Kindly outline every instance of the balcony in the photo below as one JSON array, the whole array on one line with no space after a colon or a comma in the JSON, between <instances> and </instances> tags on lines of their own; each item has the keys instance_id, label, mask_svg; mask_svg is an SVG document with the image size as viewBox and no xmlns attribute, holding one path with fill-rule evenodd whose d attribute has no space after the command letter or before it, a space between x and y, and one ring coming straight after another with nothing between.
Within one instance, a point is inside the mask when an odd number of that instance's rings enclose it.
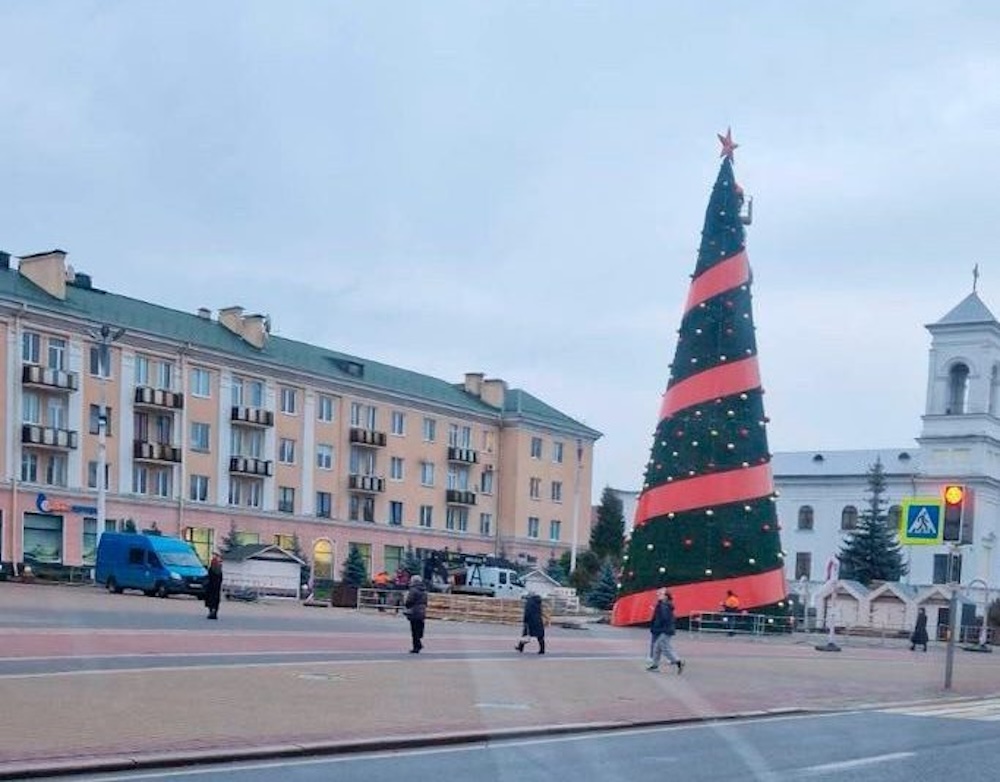
<instances>
[{"instance_id":1,"label":"balcony","mask_svg":"<svg viewBox=\"0 0 1000 782\"><path fill-rule=\"evenodd\" d=\"M160 409L179 410L184 407L184 394L146 386L136 386L134 394L134 404L138 407L147 407Z\"/></svg>"},{"instance_id":2,"label":"balcony","mask_svg":"<svg viewBox=\"0 0 1000 782\"><path fill-rule=\"evenodd\" d=\"M26 424L22 426L21 440L22 444L64 450L72 450L78 448L78 433L74 431L52 427L30 424Z\"/></svg>"},{"instance_id":3,"label":"balcony","mask_svg":"<svg viewBox=\"0 0 1000 782\"><path fill-rule=\"evenodd\" d=\"M274 415L272 411L262 409L262 408L242 406L232 406L231 411L231 422L234 423L258 427L272 427L274 424Z\"/></svg>"},{"instance_id":4,"label":"balcony","mask_svg":"<svg viewBox=\"0 0 1000 782\"><path fill-rule=\"evenodd\" d=\"M455 462L467 464L474 464L478 463L478 453L475 449L453 446L448 446L447 459L450 462Z\"/></svg>"},{"instance_id":5,"label":"balcony","mask_svg":"<svg viewBox=\"0 0 1000 782\"><path fill-rule=\"evenodd\" d=\"M385 484L384 478L370 475L352 474L349 477L349 490L363 493L376 494L384 492Z\"/></svg>"},{"instance_id":6,"label":"balcony","mask_svg":"<svg viewBox=\"0 0 1000 782\"><path fill-rule=\"evenodd\" d=\"M230 458L229 468L228 472L254 476L271 477L273 473L273 462L268 460L259 459L254 457L234 456Z\"/></svg>"},{"instance_id":7,"label":"balcony","mask_svg":"<svg viewBox=\"0 0 1000 782\"><path fill-rule=\"evenodd\" d=\"M349 434L349 439L350 443L354 444L377 447L384 447L387 441L386 434L383 432L357 427L351 427Z\"/></svg>"},{"instance_id":8,"label":"balcony","mask_svg":"<svg viewBox=\"0 0 1000 782\"><path fill-rule=\"evenodd\" d=\"M476 504L476 492L452 489L446 489L446 503L448 504L472 506Z\"/></svg>"},{"instance_id":9,"label":"balcony","mask_svg":"<svg viewBox=\"0 0 1000 782\"><path fill-rule=\"evenodd\" d=\"M79 382L77 373L43 367L38 365L26 364L22 366L22 384L29 386L37 387L52 391L59 391L70 393L78 390Z\"/></svg>"},{"instance_id":10,"label":"balcony","mask_svg":"<svg viewBox=\"0 0 1000 782\"><path fill-rule=\"evenodd\" d=\"M180 463L182 458L180 449L171 445L144 441L142 440L135 440L133 446L133 458L137 461L165 462L172 463Z\"/></svg>"}]
</instances>

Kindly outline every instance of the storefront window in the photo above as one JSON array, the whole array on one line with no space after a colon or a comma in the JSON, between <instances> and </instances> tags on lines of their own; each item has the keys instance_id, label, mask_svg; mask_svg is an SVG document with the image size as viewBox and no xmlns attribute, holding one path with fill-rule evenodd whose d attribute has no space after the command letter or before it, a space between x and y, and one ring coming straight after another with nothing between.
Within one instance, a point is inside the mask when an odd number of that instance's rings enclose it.
<instances>
[{"instance_id":1,"label":"storefront window","mask_svg":"<svg viewBox=\"0 0 1000 782\"><path fill-rule=\"evenodd\" d=\"M328 540L322 539L316 541L313 548L313 572L315 580L320 580L333 581L333 544Z\"/></svg>"},{"instance_id":2,"label":"storefront window","mask_svg":"<svg viewBox=\"0 0 1000 782\"><path fill-rule=\"evenodd\" d=\"M184 529L183 539L190 544L201 561L205 564L210 562L213 549L214 531L210 528L202 528L188 527Z\"/></svg>"},{"instance_id":3,"label":"storefront window","mask_svg":"<svg viewBox=\"0 0 1000 782\"><path fill-rule=\"evenodd\" d=\"M82 536L82 564L91 565L95 564L96 558L97 534L97 518L87 517L84 518ZM115 521L106 519L104 532L116 532L116 525Z\"/></svg>"},{"instance_id":4,"label":"storefront window","mask_svg":"<svg viewBox=\"0 0 1000 782\"><path fill-rule=\"evenodd\" d=\"M34 562L53 564L61 564L63 552L63 517L54 515L26 513L24 517L23 543L24 559L27 564Z\"/></svg>"}]
</instances>

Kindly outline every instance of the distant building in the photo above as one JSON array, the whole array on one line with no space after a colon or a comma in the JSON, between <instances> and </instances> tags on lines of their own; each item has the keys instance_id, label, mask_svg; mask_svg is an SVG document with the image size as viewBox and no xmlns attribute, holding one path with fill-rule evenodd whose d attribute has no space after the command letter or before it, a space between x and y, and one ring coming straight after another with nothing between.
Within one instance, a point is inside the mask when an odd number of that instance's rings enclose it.
<instances>
[{"instance_id":1,"label":"distant building","mask_svg":"<svg viewBox=\"0 0 1000 782\"><path fill-rule=\"evenodd\" d=\"M525 564L546 562L570 547L575 488L590 497L594 443L601 435L529 393L473 371L454 383L271 334L270 318L235 307L186 313L98 289L88 275L72 271L62 250L23 257L15 269L8 254L0 253L0 383L5 413L0 421L0 562L6 570L32 563L79 568L93 563L97 527L99 440L102 399L107 407L106 528L152 528L188 539L204 561L235 525L238 544L269 544L291 551L296 540L316 579L336 579L351 546L359 548L370 572L395 571L406 547L502 555ZM110 342L110 365L103 364L101 345Z\"/></svg>"}]
</instances>

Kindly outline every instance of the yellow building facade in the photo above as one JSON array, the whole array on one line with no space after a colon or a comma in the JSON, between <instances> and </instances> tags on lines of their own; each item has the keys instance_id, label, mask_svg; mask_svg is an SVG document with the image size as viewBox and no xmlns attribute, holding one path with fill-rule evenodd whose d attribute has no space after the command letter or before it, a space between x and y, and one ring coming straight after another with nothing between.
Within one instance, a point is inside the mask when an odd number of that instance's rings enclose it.
<instances>
[{"instance_id":1,"label":"yellow building facade","mask_svg":"<svg viewBox=\"0 0 1000 782\"><path fill-rule=\"evenodd\" d=\"M105 529L154 529L189 540L203 560L233 537L240 543L274 543L299 552L319 579L337 579L350 547L358 547L372 572L397 568L406 548L502 555L520 564L541 566L570 548L575 524L583 547L587 542L594 445L600 434L526 392L474 371L454 383L271 334L269 318L234 307L185 313L97 289L87 275L73 272L61 250L14 259L0 253L0 364L4 412L0 426L0 561L5 573L31 567L88 573L97 537L101 407L107 411Z\"/></svg>"}]
</instances>

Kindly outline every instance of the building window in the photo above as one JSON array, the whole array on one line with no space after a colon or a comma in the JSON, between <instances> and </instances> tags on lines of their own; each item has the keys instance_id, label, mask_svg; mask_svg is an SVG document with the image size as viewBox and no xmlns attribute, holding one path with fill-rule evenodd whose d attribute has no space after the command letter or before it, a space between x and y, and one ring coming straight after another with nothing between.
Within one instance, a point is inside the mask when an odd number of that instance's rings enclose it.
<instances>
[{"instance_id":1,"label":"building window","mask_svg":"<svg viewBox=\"0 0 1000 782\"><path fill-rule=\"evenodd\" d=\"M492 514L488 513L480 513L479 524L479 532L481 535L488 536L492 534Z\"/></svg>"},{"instance_id":2,"label":"building window","mask_svg":"<svg viewBox=\"0 0 1000 782\"><path fill-rule=\"evenodd\" d=\"M350 495L349 516L350 521L356 521L375 522L375 497L353 494Z\"/></svg>"},{"instance_id":3,"label":"building window","mask_svg":"<svg viewBox=\"0 0 1000 782\"><path fill-rule=\"evenodd\" d=\"M241 506L255 508L260 508L262 504L263 483L262 479L238 478L231 478L229 486L229 505L234 506Z\"/></svg>"},{"instance_id":4,"label":"building window","mask_svg":"<svg viewBox=\"0 0 1000 782\"><path fill-rule=\"evenodd\" d=\"M350 426L372 430L377 430L377 408L373 406L367 405L357 402L351 403Z\"/></svg>"},{"instance_id":5,"label":"building window","mask_svg":"<svg viewBox=\"0 0 1000 782\"><path fill-rule=\"evenodd\" d=\"M390 479L400 481L404 479L404 461L402 457L394 456L390 458Z\"/></svg>"},{"instance_id":6,"label":"building window","mask_svg":"<svg viewBox=\"0 0 1000 782\"><path fill-rule=\"evenodd\" d=\"M550 520L549 536L549 540L555 542L560 540L561 534L561 520Z\"/></svg>"},{"instance_id":7,"label":"building window","mask_svg":"<svg viewBox=\"0 0 1000 782\"><path fill-rule=\"evenodd\" d=\"M190 384L190 389L193 396L205 398L210 397L211 391L211 375L209 370L195 367L191 369Z\"/></svg>"},{"instance_id":8,"label":"building window","mask_svg":"<svg viewBox=\"0 0 1000 782\"><path fill-rule=\"evenodd\" d=\"M554 502L562 502L562 483L559 481L552 481L551 486L551 500Z\"/></svg>"},{"instance_id":9,"label":"building window","mask_svg":"<svg viewBox=\"0 0 1000 782\"><path fill-rule=\"evenodd\" d=\"M198 475L190 474L189 499L194 502L207 502L209 494L209 477L204 475Z\"/></svg>"},{"instance_id":10,"label":"building window","mask_svg":"<svg viewBox=\"0 0 1000 782\"><path fill-rule=\"evenodd\" d=\"M449 424L448 442L449 446L461 448L472 448L472 431L470 426L460 426L457 424Z\"/></svg>"},{"instance_id":11,"label":"building window","mask_svg":"<svg viewBox=\"0 0 1000 782\"><path fill-rule=\"evenodd\" d=\"M157 362L157 388L163 390L170 391L174 387L173 382L174 368L172 363L164 361Z\"/></svg>"},{"instance_id":12,"label":"building window","mask_svg":"<svg viewBox=\"0 0 1000 782\"><path fill-rule=\"evenodd\" d=\"M448 483L447 488L452 490L467 491L469 488L469 478L470 472L467 466L449 465L448 472Z\"/></svg>"},{"instance_id":13,"label":"building window","mask_svg":"<svg viewBox=\"0 0 1000 782\"><path fill-rule=\"evenodd\" d=\"M295 497L295 489L292 487L287 487L281 486L278 491L278 511L285 513L294 513Z\"/></svg>"},{"instance_id":14,"label":"building window","mask_svg":"<svg viewBox=\"0 0 1000 782\"><path fill-rule=\"evenodd\" d=\"M248 406L262 409L264 406L264 397L265 391L263 382L259 380L249 380L246 384L246 397L248 401Z\"/></svg>"},{"instance_id":15,"label":"building window","mask_svg":"<svg viewBox=\"0 0 1000 782\"><path fill-rule=\"evenodd\" d=\"M172 469L168 468L161 468L152 471L152 476L153 492L155 496L164 497L170 497L172 494Z\"/></svg>"},{"instance_id":16,"label":"building window","mask_svg":"<svg viewBox=\"0 0 1000 782\"><path fill-rule=\"evenodd\" d=\"M949 371L948 402L945 414L955 415L964 414L967 406L969 386L969 367L963 363L956 363Z\"/></svg>"},{"instance_id":17,"label":"building window","mask_svg":"<svg viewBox=\"0 0 1000 782\"><path fill-rule=\"evenodd\" d=\"M425 528L431 528L433 525L433 506L427 505L421 505L419 513L419 526Z\"/></svg>"},{"instance_id":18,"label":"building window","mask_svg":"<svg viewBox=\"0 0 1000 782\"><path fill-rule=\"evenodd\" d=\"M88 430L90 434L99 434L100 430L100 406L95 404L89 405ZM111 407L107 408L106 428L106 434L111 436Z\"/></svg>"},{"instance_id":19,"label":"building window","mask_svg":"<svg viewBox=\"0 0 1000 782\"><path fill-rule=\"evenodd\" d=\"M349 542L349 547L358 551L365 565L365 573L370 576L372 572L372 548L371 543Z\"/></svg>"},{"instance_id":20,"label":"building window","mask_svg":"<svg viewBox=\"0 0 1000 782\"><path fill-rule=\"evenodd\" d=\"M423 420L423 440L426 442L435 442L436 436L436 419L425 417Z\"/></svg>"},{"instance_id":21,"label":"building window","mask_svg":"<svg viewBox=\"0 0 1000 782\"><path fill-rule=\"evenodd\" d=\"M421 462L421 484L424 486L434 486L434 471L435 465L431 462Z\"/></svg>"},{"instance_id":22,"label":"building window","mask_svg":"<svg viewBox=\"0 0 1000 782\"><path fill-rule=\"evenodd\" d=\"M530 456L534 459L542 459L542 439L538 437L532 437L530 447Z\"/></svg>"},{"instance_id":23,"label":"building window","mask_svg":"<svg viewBox=\"0 0 1000 782\"><path fill-rule=\"evenodd\" d=\"M280 392L281 412L290 415L295 415L297 408L297 392L295 389L282 387Z\"/></svg>"},{"instance_id":24,"label":"building window","mask_svg":"<svg viewBox=\"0 0 1000 782\"><path fill-rule=\"evenodd\" d=\"M468 524L468 508L456 506L449 506L446 511L446 529L452 531L467 532Z\"/></svg>"},{"instance_id":25,"label":"building window","mask_svg":"<svg viewBox=\"0 0 1000 782\"><path fill-rule=\"evenodd\" d=\"M148 494L149 477L148 470L145 466L135 465L133 468L132 492L135 494Z\"/></svg>"},{"instance_id":26,"label":"building window","mask_svg":"<svg viewBox=\"0 0 1000 782\"><path fill-rule=\"evenodd\" d=\"M183 539L191 545L197 555L204 563L208 563L214 550L214 531L212 528L198 527L186 527L183 531Z\"/></svg>"},{"instance_id":27,"label":"building window","mask_svg":"<svg viewBox=\"0 0 1000 782\"><path fill-rule=\"evenodd\" d=\"M540 521L538 517L532 517L534 516L528 518L528 538L539 538Z\"/></svg>"},{"instance_id":28,"label":"building window","mask_svg":"<svg viewBox=\"0 0 1000 782\"><path fill-rule=\"evenodd\" d=\"M333 412L333 398L326 395L320 395L318 399L317 416L318 420L324 422L332 422L334 417Z\"/></svg>"},{"instance_id":29,"label":"building window","mask_svg":"<svg viewBox=\"0 0 1000 782\"><path fill-rule=\"evenodd\" d=\"M316 505L315 512L317 517L324 518L332 518L332 495L328 492L320 491L316 493Z\"/></svg>"},{"instance_id":30,"label":"building window","mask_svg":"<svg viewBox=\"0 0 1000 782\"><path fill-rule=\"evenodd\" d=\"M328 470L332 469L334 450L332 445L326 444L319 444L317 447L316 466L320 469Z\"/></svg>"},{"instance_id":31,"label":"building window","mask_svg":"<svg viewBox=\"0 0 1000 782\"><path fill-rule=\"evenodd\" d=\"M21 481L29 483L38 483L38 454L31 452L22 449L21 470Z\"/></svg>"},{"instance_id":32,"label":"building window","mask_svg":"<svg viewBox=\"0 0 1000 782\"><path fill-rule=\"evenodd\" d=\"M244 406L244 383L241 378L233 377L231 384L231 402L232 406L240 407Z\"/></svg>"},{"instance_id":33,"label":"building window","mask_svg":"<svg viewBox=\"0 0 1000 782\"><path fill-rule=\"evenodd\" d=\"M191 449L197 451L206 452L210 451L211 428L209 423L199 422L192 422L191 427Z\"/></svg>"},{"instance_id":34,"label":"building window","mask_svg":"<svg viewBox=\"0 0 1000 782\"><path fill-rule=\"evenodd\" d=\"M529 496L533 499L540 499L540 493L541 479L537 477L531 477L529 480Z\"/></svg>"},{"instance_id":35,"label":"building window","mask_svg":"<svg viewBox=\"0 0 1000 782\"><path fill-rule=\"evenodd\" d=\"M362 447L352 446L349 455L349 473L354 474L366 475L369 476L376 475L377 455L374 450Z\"/></svg>"},{"instance_id":36,"label":"building window","mask_svg":"<svg viewBox=\"0 0 1000 782\"><path fill-rule=\"evenodd\" d=\"M482 433L482 449L484 453L491 454L494 452L495 434L492 430L484 429Z\"/></svg>"},{"instance_id":37,"label":"building window","mask_svg":"<svg viewBox=\"0 0 1000 782\"><path fill-rule=\"evenodd\" d=\"M47 458L46 468L45 483L50 486L65 487L67 484L67 457L62 454L52 454Z\"/></svg>"},{"instance_id":38,"label":"building window","mask_svg":"<svg viewBox=\"0 0 1000 782\"><path fill-rule=\"evenodd\" d=\"M812 556L810 552L799 552L796 554L795 567L795 579L798 580L804 578L811 581L811 568Z\"/></svg>"},{"instance_id":39,"label":"building window","mask_svg":"<svg viewBox=\"0 0 1000 782\"><path fill-rule=\"evenodd\" d=\"M814 514L812 506L804 505L798 509L798 529L802 531L809 531L813 530L814 520Z\"/></svg>"},{"instance_id":40,"label":"building window","mask_svg":"<svg viewBox=\"0 0 1000 782\"><path fill-rule=\"evenodd\" d=\"M101 350L100 346L93 345L89 347L89 371L92 376L106 379L111 377L110 359L107 366L102 366L101 355Z\"/></svg>"},{"instance_id":41,"label":"building window","mask_svg":"<svg viewBox=\"0 0 1000 782\"><path fill-rule=\"evenodd\" d=\"M403 560L404 551L403 546L385 545L383 550L384 552L383 560L384 564L384 569L387 573L392 574L396 572L400 567Z\"/></svg>"},{"instance_id":42,"label":"building window","mask_svg":"<svg viewBox=\"0 0 1000 782\"><path fill-rule=\"evenodd\" d=\"M56 370L65 370L66 366L66 339L51 337L48 340L48 347L47 364L48 368Z\"/></svg>"},{"instance_id":43,"label":"building window","mask_svg":"<svg viewBox=\"0 0 1000 782\"><path fill-rule=\"evenodd\" d=\"M842 509L841 526L841 531L851 531L856 530L858 518L858 511L856 507L852 505L847 505Z\"/></svg>"},{"instance_id":44,"label":"building window","mask_svg":"<svg viewBox=\"0 0 1000 782\"><path fill-rule=\"evenodd\" d=\"M960 583L961 577L962 556L959 554L935 554L933 561L933 578L932 583L937 584Z\"/></svg>"},{"instance_id":45,"label":"building window","mask_svg":"<svg viewBox=\"0 0 1000 782\"><path fill-rule=\"evenodd\" d=\"M482 472L480 480L480 492L486 495L492 495L494 483L494 471L490 469L487 469Z\"/></svg>"},{"instance_id":46,"label":"building window","mask_svg":"<svg viewBox=\"0 0 1000 782\"><path fill-rule=\"evenodd\" d=\"M295 440L287 438L281 438L279 442L279 462L286 464L295 464Z\"/></svg>"},{"instance_id":47,"label":"building window","mask_svg":"<svg viewBox=\"0 0 1000 782\"><path fill-rule=\"evenodd\" d=\"M41 339L39 334L26 331L22 333L22 362L32 364L40 364L40 359Z\"/></svg>"},{"instance_id":48,"label":"building window","mask_svg":"<svg viewBox=\"0 0 1000 782\"><path fill-rule=\"evenodd\" d=\"M59 516L52 516L25 512L23 524L23 551L25 558L29 557L37 562L57 564L62 562L63 540L63 519Z\"/></svg>"},{"instance_id":49,"label":"building window","mask_svg":"<svg viewBox=\"0 0 1000 782\"><path fill-rule=\"evenodd\" d=\"M553 444L553 462L558 463L563 463L564 455L564 443L560 441L555 441Z\"/></svg>"},{"instance_id":50,"label":"building window","mask_svg":"<svg viewBox=\"0 0 1000 782\"><path fill-rule=\"evenodd\" d=\"M405 435L405 413L398 411L393 411L391 418L391 434L401 436Z\"/></svg>"},{"instance_id":51,"label":"building window","mask_svg":"<svg viewBox=\"0 0 1000 782\"><path fill-rule=\"evenodd\" d=\"M87 484L88 488L94 489L98 488L97 478L98 472L98 461L88 461L88 473ZM110 472L110 464L105 462L105 470L104 487L107 491L110 486L109 478Z\"/></svg>"},{"instance_id":52,"label":"building window","mask_svg":"<svg viewBox=\"0 0 1000 782\"><path fill-rule=\"evenodd\" d=\"M136 356L134 366L135 384L138 386L149 386L149 359L143 356Z\"/></svg>"},{"instance_id":53,"label":"building window","mask_svg":"<svg viewBox=\"0 0 1000 782\"><path fill-rule=\"evenodd\" d=\"M399 501L389 501L389 515L388 522L390 525L399 526L403 525L403 503Z\"/></svg>"},{"instance_id":54,"label":"building window","mask_svg":"<svg viewBox=\"0 0 1000 782\"><path fill-rule=\"evenodd\" d=\"M97 540L97 518L89 517L84 518L82 533L82 562L86 565L91 565L95 564ZM106 519L104 532L113 532L117 529L115 521Z\"/></svg>"},{"instance_id":55,"label":"building window","mask_svg":"<svg viewBox=\"0 0 1000 782\"><path fill-rule=\"evenodd\" d=\"M41 424L41 404L39 395L33 392L25 391L22 397L22 422L32 424Z\"/></svg>"},{"instance_id":56,"label":"building window","mask_svg":"<svg viewBox=\"0 0 1000 782\"><path fill-rule=\"evenodd\" d=\"M47 401L46 408L47 426L65 430L68 426L67 407L65 399L60 397L50 397Z\"/></svg>"},{"instance_id":57,"label":"building window","mask_svg":"<svg viewBox=\"0 0 1000 782\"><path fill-rule=\"evenodd\" d=\"M241 427L232 427L231 432L231 455L262 459L264 439L263 432L258 429L252 429Z\"/></svg>"}]
</instances>

